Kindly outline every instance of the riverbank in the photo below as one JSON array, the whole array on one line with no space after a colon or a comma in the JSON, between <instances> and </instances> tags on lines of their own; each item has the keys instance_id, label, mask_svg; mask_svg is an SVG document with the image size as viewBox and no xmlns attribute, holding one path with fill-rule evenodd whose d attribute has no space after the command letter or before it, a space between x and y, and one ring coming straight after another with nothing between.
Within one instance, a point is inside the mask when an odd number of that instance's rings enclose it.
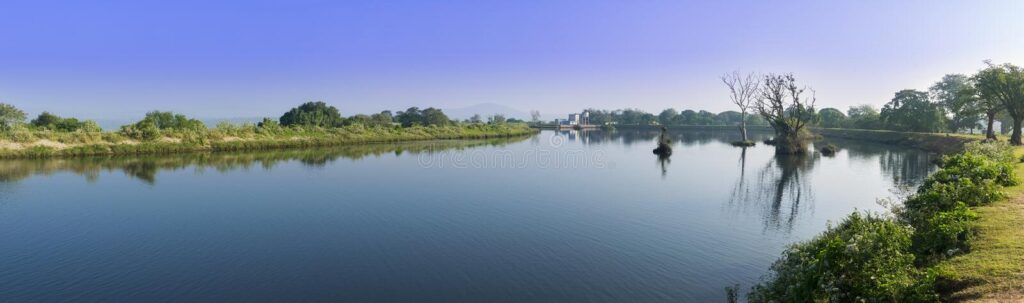
<instances>
[{"instance_id":1,"label":"riverbank","mask_svg":"<svg viewBox=\"0 0 1024 303\"><path fill-rule=\"evenodd\" d=\"M938 268L944 280L944 297L951 302L1024 302L1024 227L1024 189L1024 183L1006 188L1009 198L1000 200L988 205L975 207L978 217L975 237L972 241L972 247L969 253L953 257L939 264ZM1024 176L1024 163L1016 163L1015 169L1018 176ZM1024 147L1018 147L1014 150L1017 157L1024 156Z\"/></svg>"},{"instance_id":2,"label":"riverbank","mask_svg":"<svg viewBox=\"0 0 1024 303\"><path fill-rule=\"evenodd\" d=\"M472 124L455 126L365 127L358 125L334 128L292 127L262 128L254 125L242 126L225 126L202 131L185 131L163 132L148 141L130 137L118 132L92 132L14 131L0 135L0 158L35 158L79 156L164 154L194 152L243 151L289 148L334 146L352 144L455 139L479 139L513 137L534 134L539 131L522 124Z\"/></svg>"},{"instance_id":3,"label":"riverbank","mask_svg":"<svg viewBox=\"0 0 1024 303\"><path fill-rule=\"evenodd\" d=\"M962 134L938 133L925 133L903 132L879 130L846 129L824 128L816 128L811 131L825 138L836 138L866 141L910 147L943 154L950 154L962 151L967 143L979 140L981 137Z\"/></svg>"}]
</instances>

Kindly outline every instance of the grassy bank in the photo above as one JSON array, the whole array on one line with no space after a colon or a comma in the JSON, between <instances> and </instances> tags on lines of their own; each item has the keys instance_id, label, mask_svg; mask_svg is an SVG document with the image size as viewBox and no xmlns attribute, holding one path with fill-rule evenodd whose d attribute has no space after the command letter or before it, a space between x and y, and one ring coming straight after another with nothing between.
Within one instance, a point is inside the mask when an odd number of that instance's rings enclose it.
<instances>
[{"instance_id":1,"label":"grassy bank","mask_svg":"<svg viewBox=\"0 0 1024 303\"><path fill-rule=\"evenodd\" d=\"M965 145L965 151L944 157L941 169L928 177L916 191L900 200L888 202L893 214L854 213L811 240L793 244L772 267L765 280L754 286L748 297L752 302L930 302L944 301L1017 302L1024 299L1024 247L1020 226L1024 221L1024 187L1017 180L1017 175L1024 172L1024 165L1019 160L1023 149L1002 144L977 142Z\"/></svg>"},{"instance_id":2,"label":"grassy bank","mask_svg":"<svg viewBox=\"0 0 1024 303\"><path fill-rule=\"evenodd\" d=\"M64 132L25 130L7 132L0 135L0 158L33 158L75 156L163 154L208 151L240 151L372 143L449 139L476 139L510 137L528 135L538 132L522 124L467 124L454 126L368 127L357 125L333 128L305 127L259 127L254 125L236 126L226 125L206 130L178 131L164 131L148 139L142 139L119 132Z\"/></svg>"},{"instance_id":3,"label":"grassy bank","mask_svg":"<svg viewBox=\"0 0 1024 303\"><path fill-rule=\"evenodd\" d=\"M956 256L939 264L938 267L943 276L944 297L951 302L1024 302L1024 227L1024 183L1006 189L1009 198L997 201L991 204L974 208L979 218L976 225L977 236L973 239L971 253ZM1014 166L1018 176L1024 176L1024 163L1018 163ZM1016 147L1015 152L1018 157L1024 155L1024 147Z\"/></svg>"},{"instance_id":4,"label":"grassy bank","mask_svg":"<svg viewBox=\"0 0 1024 303\"><path fill-rule=\"evenodd\" d=\"M880 130L819 128L811 130L815 133L827 138L836 138L867 141L886 144L904 146L945 154L950 154L962 151L966 143L979 140L982 137L962 134L936 133L925 133L903 132Z\"/></svg>"}]
</instances>

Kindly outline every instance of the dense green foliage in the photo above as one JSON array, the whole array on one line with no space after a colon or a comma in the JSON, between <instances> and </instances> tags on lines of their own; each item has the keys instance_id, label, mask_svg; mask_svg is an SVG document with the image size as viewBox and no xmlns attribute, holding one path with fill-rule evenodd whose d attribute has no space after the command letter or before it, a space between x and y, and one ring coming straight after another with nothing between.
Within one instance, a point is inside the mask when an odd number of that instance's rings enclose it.
<instances>
[{"instance_id":1,"label":"dense green foliage","mask_svg":"<svg viewBox=\"0 0 1024 303\"><path fill-rule=\"evenodd\" d=\"M75 118L63 118L44 111L37 118L33 119L30 123L31 126L41 130L45 130L71 132L77 131L96 132L101 131L101 128L92 120L81 121Z\"/></svg>"},{"instance_id":2,"label":"dense green foliage","mask_svg":"<svg viewBox=\"0 0 1024 303\"><path fill-rule=\"evenodd\" d=\"M298 125L305 126L334 127L343 125L344 120L338 109L323 102L308 102L301 105L290 110L281 116L279 120L280 124L286 126Z\"/></svg>"},{"instance_id":3,"label":"dense green foliage","mask_svg":"<svg viewBox=\"0 0 1024 303\"><path fill-rule=\"evenodd\" d=\"M814 239L791 246L772 267L764 282L753 287L748 296L752 302L933 302L937 300L935 281L937 274L933 266L938 261L969 250L977 215L972 206L986 205L1004 197L1001 188L1018 183L1012 166L1015 161L1010 145L1004 143L975 143L968 144L964 152L943 158L940 170L928 177L922 186L899 207L894 208L895 218L885 218L855 213Z\"/></svg>"},{"instance_id":4,"label":"dense green foliage","mask_svg":"<svg viewBox=\"0 0 1024 303\"><path fill-rule=\"evenodd\" d=\"M724 111L716 114L708 111L701 110L697 111L691 110L679 111L671 108L667 109L656 115L637 109L603 110L590 108L582 111L589 113L591 124L598 125L666 125L670 126L691 125L709 126L716 125L738 125L741 121L741 113L734 111ZM760 117L749 115L745 118L748 125L766 126L767 124Z\"/></svg>"},{"instance_id":5,"label":"dense green foliage","mask_svg":"<svg viewBox=\"0 0 1024 303\"><path fill-rule=\"evenodd\" d=\"M1013 122L1012 133L1010 141L1015 145L1021 145L1021 127L1024 120L1024 68L1010 64L1006 64L996 65L989 63L988 67L978 72L973 78L976 84L977 89L982 99L998 101L1002 105L1002 109L1012 118Z\"/></svg>"},{"instance_id":6,"label":"dense green foliage","mask_svg":"<svg viewBox=\"0 0 1024 303\"><path fill-rule=\"evenodd\" d=\"M207 129L205 124L201 121L196 119L191 119L181 114L176 114L172 112L153 111L146 114L143 119L133 124L122 126L120 132L123 135L129 138L148 141L160 138L162 132L174 132L185 135L182 139L199 142L202 142L201 136Z\"/></svg>"},{"instance_id":7,"label":"dense green foliage","mask_svg":"<svg viewBox=\"0 0 1024 303\"><path fill-rule=\"evenodd\" d=\"M846 127L848 118L845 114L837 109L833 108L823 108L818 113L819 118L818 121L818 126L829 128L839 128Z\"/></svg>"},{"instance_id":8,"label":"dense green foliage","mask_svg":"<svg viewBox=\"0 0 1024 303\"><path fill-rule=\"evenodd\" d=\"M939 105L930 102L928 94L925 92L914 90L903 90L896 93L894 98L882 108L880 115L881 120L888 129L918 132L936 132L945 129L945 117Z\"/></svg>"},{"instance_id":9,"label":"dense green foliage","mask_svg":"<svg viewBox=\"0 0 1024 303\"><path fill-rule=\"evenodd\" d=\"M19 109L11 105L3 103L0 103L0 130L5 131L12 129L15 126L21 123L23 123L26 118L26 114Z\"/></svg>"},{"instance_id":10,"label":"dense green foliage","mask_svg":"<svg viewBox=\"0 0 1024 303\"><path fill-rule=\"evenodd\" d=\"M751 302L889 302L934 301L938 298L930 288L928 275L914 266L915 257L910 251L912 229L889 219L861 213L853 213L836 226L830 228L812 240L791 246L771 268L772 273L767 281L754 287L748 297Z\"/></svg>"},{"instance_id":11,"label":"dense green foliage","mask_svg":"<svg viewBox=\"0 0 1024 303\"><path fill-rule=\"evenodd\" d=\"M411 107L404 111L399 111L395 116L395 120L404 127L417 126L444 126L452 123L448 117L440 110L432 107L421 110L417 107Z\"/></svg>"},{"instance_id":12,"label":"dense green foliage","mask_svg":"<svg viewBox=\"0 0 1024 303\"><path fill-rule=\"evenodd\" d=\"M941 80L935 83L929 90L930 94L937 104L946 110L950 116L947 125L947 130L955 132L962 129L970 129L977 128L982 115L987 110L980 101L969 77L961 74L950 74L944 76Z\"/></svg>"}]
</instances>

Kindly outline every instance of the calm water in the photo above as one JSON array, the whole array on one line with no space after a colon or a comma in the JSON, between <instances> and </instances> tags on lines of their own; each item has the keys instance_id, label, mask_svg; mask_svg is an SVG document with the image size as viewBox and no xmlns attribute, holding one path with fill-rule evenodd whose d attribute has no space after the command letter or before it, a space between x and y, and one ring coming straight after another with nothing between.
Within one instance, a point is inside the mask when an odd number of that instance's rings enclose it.
<instances>
[{"instance_id":1,"label":"calm water","mask_svg":"<svg viewBox=\"0 0 1024 303\"><path fill-rule=\"evenodd\" d=\"M111 158L0 162L0 301L269 302L283 301L434 302L472 301L493 302L526 301L569 302L592 301L662 302L724 301L724 287L739 283L744 290L764 274L786 244L812 237L832 222L855 210L882 211L875 198L891 196L891 189L918 182L933 169L930 154L904 148L834 140L842 149L836 156L776 157L769 145L743 149L726 144L736 136L731 133L675 132L675 154L662 162L652 152L656 133L631 131L575 133L546 131L537 136L518 140L427 142L297 151L132 158Z\"/></svg>"}]
</instances>

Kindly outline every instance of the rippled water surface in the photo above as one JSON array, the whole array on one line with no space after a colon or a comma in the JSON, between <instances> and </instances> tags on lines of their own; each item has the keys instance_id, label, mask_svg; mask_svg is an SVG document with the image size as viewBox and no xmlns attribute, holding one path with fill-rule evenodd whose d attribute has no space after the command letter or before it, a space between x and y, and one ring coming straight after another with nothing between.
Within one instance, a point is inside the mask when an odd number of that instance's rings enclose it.
<instances>
[{"instance_id":1,"label":"rippled water surface","mask_svg":"<svg viewBox=\"0 0 1024 303\"><path fill-rule=\"evenodd\" d=\"M729 146L733 133L688 131L673 133L675 152L669 160L653 156L655 133L634 131L578 133L546 131L534 137L511 140L420 142L405 144L249 153L199 154L154 157L0 161L0 301L269 302L292 301L404 302L408 301L687 302L725 301L724 287L739 284L745 290L763 274L787 244L809 238L854 210L883 211L875 199L892 195L892 189L920 182L933 168L930 154L905 148L849 141L831 141L842 148L835 156L780 157L764 144L745 149Z\"/></svg>"}]
</instances>

